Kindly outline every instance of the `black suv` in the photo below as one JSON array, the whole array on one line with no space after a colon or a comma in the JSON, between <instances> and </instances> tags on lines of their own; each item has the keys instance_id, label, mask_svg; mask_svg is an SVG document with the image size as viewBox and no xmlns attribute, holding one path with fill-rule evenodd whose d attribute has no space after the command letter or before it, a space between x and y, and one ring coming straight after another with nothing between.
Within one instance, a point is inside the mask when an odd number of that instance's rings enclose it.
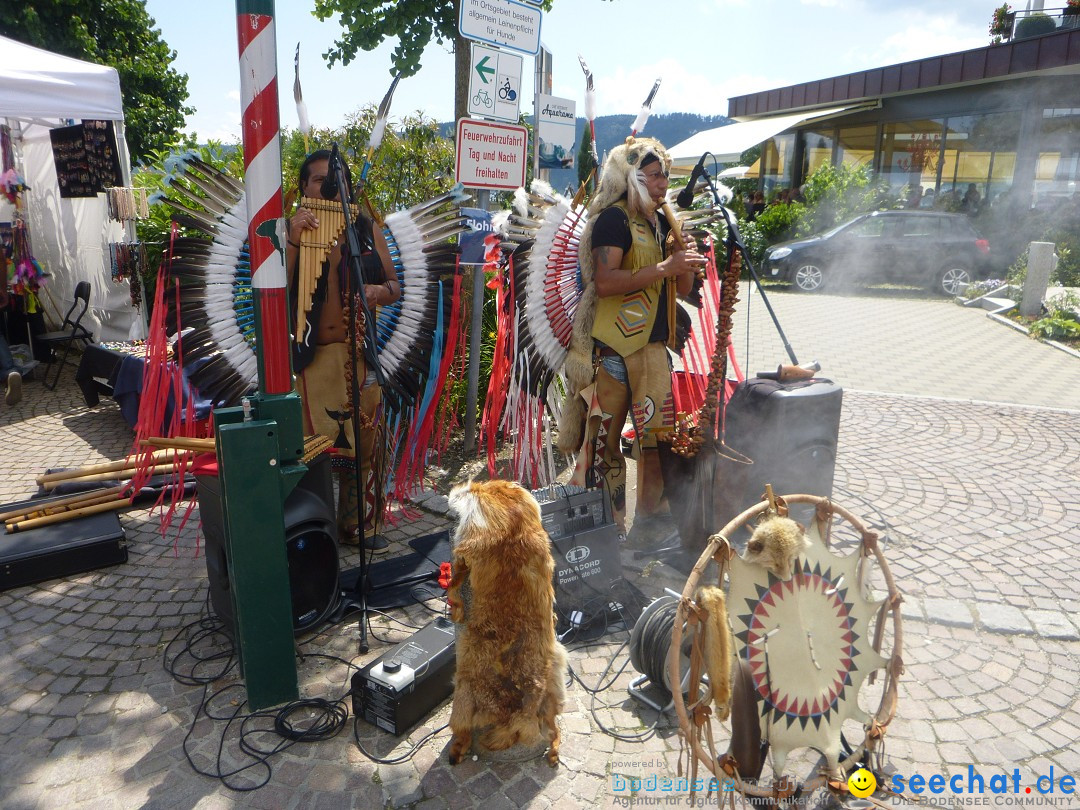
<instances>
[{"instance_id":1,"label":"black suv","mask_svg":"<svg viewBox=\"0 0 1080 810\"><path fill-rule=\"evenodd\" d=\"M892 282L921 285L951 296L959 292L962 284L985 276L989 268L989 245L976 231L966 216L946 213L897 210L876 212L859 216L820 235L773 245L766 250L766 278L790 280L797 289L810 292L845 283L869 283Z\"/></svg>"}]
</instances>

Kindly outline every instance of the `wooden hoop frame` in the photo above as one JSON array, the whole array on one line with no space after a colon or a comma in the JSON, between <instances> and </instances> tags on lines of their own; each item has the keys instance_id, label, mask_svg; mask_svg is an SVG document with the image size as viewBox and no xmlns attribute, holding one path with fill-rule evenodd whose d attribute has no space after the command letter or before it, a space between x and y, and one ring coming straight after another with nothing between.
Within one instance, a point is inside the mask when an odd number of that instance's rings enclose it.
<instances>
[{"instance_id":1,"label":"wooden hoop frame","mask_svg":"<svg viewBox=\"0 0 1080 810\"><path fill-rule=\"evenodd\" d=\"M902 599L878 543L878 534L866 528L854 514L825 497L803 494L782 496L786 504L809 504L816 507L815 517L821 537L828 547L830 521L837 516L847 522L861 537L858 552L866 559L873 557L883 575L888 593L875 622L873 648L880 654L886 620L891 613L893 634L891 655L887 656L882 697L860 744L839 764L842 771L880 750L888 726L895 715L898 695L897 683L904 670L901 654L903 637L900 607ZM695 701L689 711L679 688L673 691L673 699L683 743L690 748L691 786L700 761L720 784L729 779L743 796L785 798L799 789L808 793L826 785L835 793L847 792L847 784L832 774L819 772L798 785L781 791L776 781L768 788L743 782L734 768L729 773L717 758L710 717L697 732L690 711L709 699L708 689L700 696L697 682L688 686ZM693 596L701 583L702 576L710 561L718 562L717 584L722 587L728 561L736 554L726 537L767 511L771 505L764 501L744 511L711 537L684 585L673 626L667 664L672 683L680 683L680 651L683 638L683 627L691 617L694 607ZM859 581L863 582L867 569L865 563L859 563ZM701 736L708 734L707 747L703 746ZM870 677L873 683L876 671Z\"/></svg>"}]
</instances>

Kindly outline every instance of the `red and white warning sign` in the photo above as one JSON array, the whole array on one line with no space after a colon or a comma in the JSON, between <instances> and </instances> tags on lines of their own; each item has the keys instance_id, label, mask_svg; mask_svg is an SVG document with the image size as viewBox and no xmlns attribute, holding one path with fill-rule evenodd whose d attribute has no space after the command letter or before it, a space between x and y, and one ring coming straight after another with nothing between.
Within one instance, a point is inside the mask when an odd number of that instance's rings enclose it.
<instances>
[{"instance_id":1,"label":"red and white warning sign","mask_svg":"<svg viewBox=\"0 0 1080 810\"><path fill-rule=\"evenodd\" d=\"M526 128L515 125L463 118L458 121L456 146L457 150L455 172L456 180L467 187L495 190L509 190L523 186L525 182L528 139Z\"/></svg>"}]
</instances>

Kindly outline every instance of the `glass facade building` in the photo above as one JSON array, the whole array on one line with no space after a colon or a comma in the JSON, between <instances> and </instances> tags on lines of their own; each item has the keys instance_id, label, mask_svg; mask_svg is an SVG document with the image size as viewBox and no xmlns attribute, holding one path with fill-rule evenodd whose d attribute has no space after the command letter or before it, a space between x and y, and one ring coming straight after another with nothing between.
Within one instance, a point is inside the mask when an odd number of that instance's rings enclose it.
<instances>
[{"instance_id":1,"label":"glass facade building","mask_svg":"<svg viewBox=\"0 0 1080 810\"><path fill-rule=\"evenodd\" d=\"M966 196L982 205L1016 205L1042 209L1080 198L1080 29L1061 29L1039 36L730 99L728 115L744 121L848 104L848 110L783 132L762 144L761 159L754 169L765 192L801 185L821 165L867 165L915 207L960 208Z\"/></svg>"}]
</instances>

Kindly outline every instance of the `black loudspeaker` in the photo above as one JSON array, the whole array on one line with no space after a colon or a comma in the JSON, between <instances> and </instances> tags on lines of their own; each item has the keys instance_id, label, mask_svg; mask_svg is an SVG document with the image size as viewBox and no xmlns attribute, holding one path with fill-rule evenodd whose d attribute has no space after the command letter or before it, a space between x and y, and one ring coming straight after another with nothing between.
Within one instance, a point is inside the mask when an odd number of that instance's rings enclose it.
<instances>
[{"instance_id":1,"label":"black loudspeaker","mask_svg":"<svg viewBox=\"0 0 1080 810\"><path fill-rule=\"evenodd\" d=\"M338 556L330 456L322 455L308 463L308 471L285 501L285 537L294 627L296 633L307 632L320 624L336 609L340 597ZM199 475L197 481L211 603L214 612L223 622L230 635L234 636L234 619L220 491L220 482L217 476Z\"/></svg>"},{"instance_id":2,"label":"black loudspeaker","mask_svg":"<svg viewBox=\"0 0 1080 810\"><path fill-rule=\"evenodd\" d=\"M762 499L766 484L771 484L776 495L793 493L831 496L834 476L842 402L842 388L826 378L785 383L755 377L739 384L728 403L725 414L725 440L728 445L751 459L754 464L738 465L742 474L734 481L725 513L717 515L717 529ZM793 517L804 520L793 509Z\"/></svg>"}]
</instances>

